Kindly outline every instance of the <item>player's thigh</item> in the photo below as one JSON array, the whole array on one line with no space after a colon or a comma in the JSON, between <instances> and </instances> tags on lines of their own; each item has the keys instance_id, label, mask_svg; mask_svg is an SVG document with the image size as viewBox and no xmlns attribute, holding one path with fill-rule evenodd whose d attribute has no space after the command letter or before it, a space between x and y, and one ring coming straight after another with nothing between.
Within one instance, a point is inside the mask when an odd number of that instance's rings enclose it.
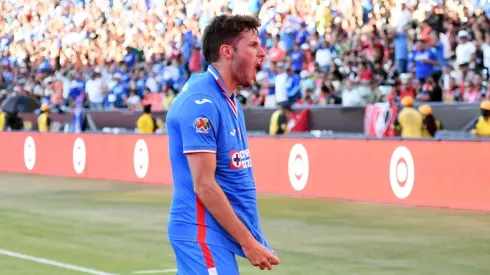
<instances>
[{"instance_id":1,"label":"player's thigh","mask_svg":"<svg viewBox=\"0 0 490 275\"><path fill-rule=\"evenodd\" d=\"M177 266L177 275L239 275L238 265L234 254L223 248L217 246L201 244L195 242L175 241L170 241L175 253Z\"/></svg>"}]
</instances>

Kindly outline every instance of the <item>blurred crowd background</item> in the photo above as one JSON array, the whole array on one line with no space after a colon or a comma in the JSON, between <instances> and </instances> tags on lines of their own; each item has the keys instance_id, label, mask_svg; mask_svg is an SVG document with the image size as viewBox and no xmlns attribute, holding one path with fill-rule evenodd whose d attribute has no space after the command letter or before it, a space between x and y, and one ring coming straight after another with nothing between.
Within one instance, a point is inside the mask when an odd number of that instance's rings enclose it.
<instances>
[{"instance_id":1,"label":"blurred crowd background","mask_svg":"<svg viewBox=\"0 0 490 275\"><path fill-rule=\"evenodd\" d=\"M98 110L117 108L141 110L143 105L152 104L153 111L165 110L191 74L201 72L208 67L200 52L201 33L211 18L219 13L257 15L263 24L258 34L268 55L254 87L240 90L238 98L243 105L275 107L278 102L289 101L296 105L316 105L339 104L346 106L360 106L377 102L399 103L404 96L411 96L420 102L479 102L489 97L490 87L487 83L490 66L490 2L475 0L267 0L99 0L2 0L0 4L0 99L16 93L31 94L55 108L73 107L76 102L84 102L86 108Z\"/></svg>"}]
</instances>

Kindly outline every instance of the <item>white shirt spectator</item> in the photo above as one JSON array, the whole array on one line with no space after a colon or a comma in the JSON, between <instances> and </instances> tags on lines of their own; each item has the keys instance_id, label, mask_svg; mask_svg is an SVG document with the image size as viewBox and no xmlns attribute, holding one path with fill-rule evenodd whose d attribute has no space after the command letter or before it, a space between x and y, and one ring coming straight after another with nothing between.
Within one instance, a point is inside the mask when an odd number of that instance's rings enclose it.
<instances>
[{"instance_id":1,"label":"white shirt spectator","mask_svg":"<svg viewBox=\"0 0 490 275\"><path fill-rule=\"evenodd\" d=\"M145 84L147 88L149 88L152 93L157 93L159 89L159 86L154 74L152 74L152 76L148 78Z\"/></svg>"},{"instance_id":2,"label":"white shirt spectator","mask_svg":"<svg viewBox=\"0 0 490 275\"><path fill-rule=\"evenodd\" d=\"M114 86L117 85L117 80L116 82L115 77L110 77L107 83L108 90L111 91Z\"/></svg>"},{"instance_id":3,"label":"white shirt spectator","mask_svg":"<svg viewBox=\"0 0 490 275\"><path fill-rule=\"evenodd\" d=\"M62 81L63 85L63 99L68 99L70 90L70 79L66 77L59 75L58 78Z\"/></svg>"},{"instance_id":4,"label":"white shirt spectator","mask_svg":"<svg viewBox=\"0 0 490 275\"><path fill-rule=\"evenodd\" d=\"M275 98L277 103L287 102L288 98L288 94L286 88L286 84L288 76L287 72L283 72L276 76L275 81Z\"/></svg>"},{"instance_id":5,"label":"white shirt spectator","mask_svg":"<svg viewBox=\"0 0 490 275\"><path fill-rule=\"evenodd\" d=\"M171 66L167 66L164 70L163 77L163 79L167 81L171 80L176 81L178 80L180 76L180 72L177 66L175 65L169 65Z\"/></svg>"},{"instance_id":6,"label":"white shirt spectator","mask_svg":"<svg viewBox=\"0 0 490 275\"><path fill-rule=\"evenodd\" d=\"M441 33L439 36L440 42L442 43L443 47L444 50L443 55L445 59L449 59L451 57L452 53L451 43L448 36L444 33Z\"/></svg>"},{"instance_id":7,"label":"white shirt spectator","mask_svg":"<svg viewBox=\"0 0 490 275\"><path fill-rule=\"evenodd\" d=\"M127 101L129 105L138 106L136 105L140 104L141 100L139 96L135 94L132 94L127 100Z\"/></svg>"},{"instance_id":8,"label":"white shirt spectator","mask_svg":"<svg viewBox=\"0 0 490 275\"><path fill-rule=\"evenodd\" d=\"M329 48L325 48L323 49L318 49L316 53L315 59L319 66L327 66L331 64L333 57L333 55L330 49Z\"/></svg>"},{"instance_id":9,"label":"white shirt spectator","mask_svg":"<svg viewBox=\"0 0 490 275\"><path fill-rule=\"evenodd\" d=\"M396 28L399 31L409 23L412 21L412 14L409 9L405 6L404 10L403 8L402 10L401 3L406 4L406 1L401 0L403 1L400 1L400 6L393 8L392 13L392 18L391 22L392 26Z\"/></svg>"},{"instance_id":10,"label":"white shirt spectator","mask_svg":"<svg viewBox=\"0 0 490 275\"><path fill-rule=\"evenodd\" d=\"M465 63L469 63L471 59L472 54L476 52L476 47L474 43L472 42L467 42L465 43L460 43L456 48L456 61L458 65Z\"/></svg>"},{"instance_id":11,"label":"white shirt spectator","mask_svg":"<svg viewBox=\"0 0 490 275\"><path fill-rule=\"evenodd\" d=\"M484 67L489 68L490 68L490 44L486 43L483 43L481 47L483 54L484 58L483 59Z\"/></svg>"},{"instance_id":12,"label":"white shirt spectator","mask_svg":"<svg viewBox=\"0 0 490 275\"><path fill-rule=\"evenodd\" d=\"M346 87L342 92L342 105L347 107L352 106L358 106L365 105L366 103L361 96L360 92L359 91L356 87Z\"/></svg>"},{"instance_id":13,"label":"white shirt spectator","mask_svg":"<svg viewBox=\"0 0 490 275\"><path fill-rule=\"evenodd\" d=\"M104 101L103 86L103 82L102 78L99 77L94 79L89 79L86 83L86 87L85 89L88 95L90 102L95 103L101 103Z\"/></svg>"}]
</instances>

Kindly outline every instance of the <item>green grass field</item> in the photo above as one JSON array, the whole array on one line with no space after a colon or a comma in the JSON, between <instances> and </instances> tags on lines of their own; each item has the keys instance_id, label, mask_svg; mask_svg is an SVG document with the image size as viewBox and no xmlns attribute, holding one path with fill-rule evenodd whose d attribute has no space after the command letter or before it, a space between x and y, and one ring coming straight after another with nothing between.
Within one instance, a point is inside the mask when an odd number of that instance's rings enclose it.
<instances>
[{"instance_id":1,"label":"green grass field","mask_svg":"<svg viewBox=\"0 0 490 275\"><path fill-rule=\"evenodd\" d=\"M486 213L321 200L304 199L273 196L261 196L259 201L263 228L269 240L280 257L282 263L272 271L262 271L249 265L247 260L239 259L242 274L374 275L421 274L490 275L490 214ZM171 187L102 181L94 181L24 175L0 174L0 251L8 251L120 275L131 274L135 271L175 269L174 258L166 236L166 226L168 209L171 196ZM10 256L0 253L0 275L67 275L84 273Z\"/></svg>"}]
</instances>

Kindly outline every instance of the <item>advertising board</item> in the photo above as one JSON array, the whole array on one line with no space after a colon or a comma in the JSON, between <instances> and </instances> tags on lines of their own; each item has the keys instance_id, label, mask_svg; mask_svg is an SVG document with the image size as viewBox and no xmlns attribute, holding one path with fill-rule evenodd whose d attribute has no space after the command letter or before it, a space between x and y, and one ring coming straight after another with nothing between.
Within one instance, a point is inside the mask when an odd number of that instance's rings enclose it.
<instances>
[{"instance_id":1,"label":"advertising board","mask_svg":"<svg viewBox=\"0 0 490 275\"><path fill-rule=\"evenodd\" d=\"M490 182L487 176L490 144L484 142L436 141L363 140L274 138L270 137L250 137L249 142L252 168L254 172L257 190L261 193L410 205L490 211ZM6 172L137 182L152 184L173 184L168 155L168 138L162 135L51 134L35 133L0 133L1 154L0 161L0 170Z\"/></svg>"}]
</instances>

